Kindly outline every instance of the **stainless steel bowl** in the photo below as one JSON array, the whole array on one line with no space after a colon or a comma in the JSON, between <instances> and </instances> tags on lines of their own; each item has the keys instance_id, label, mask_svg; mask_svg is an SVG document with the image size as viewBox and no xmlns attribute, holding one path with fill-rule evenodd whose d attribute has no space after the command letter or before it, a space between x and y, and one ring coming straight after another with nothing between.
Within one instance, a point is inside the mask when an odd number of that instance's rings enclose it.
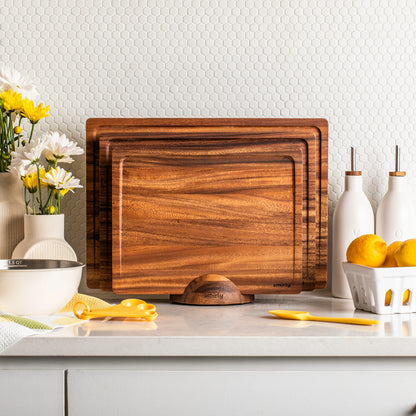
<instances>
[{"instance_id":1,"label":"stainless steel bowl","mask_svg":"<svg viewBox=\"0 0 416 416\"><path fill-rule=\"evenodd\" d=\"M21 259L5 259L0 261L0 310L20 315L47 315L59 312L72 298L77 291L82 275L83 264L79 262L63 260L43 260Z\"/></svg>"},{"instance_id":2,"label":"stainless steel bowl","mask_svg":"<svg viewBox=\"0 0 416 416\"><path fill-rule=\"evenodd\" d=\"M0 259L0 270L4 270L29 269L33 270L46 269L50 270L51 269L71 268L76 267L83 267L84 265L80 262L64 260L40 259Z\"/></svg>"}]
</instances>

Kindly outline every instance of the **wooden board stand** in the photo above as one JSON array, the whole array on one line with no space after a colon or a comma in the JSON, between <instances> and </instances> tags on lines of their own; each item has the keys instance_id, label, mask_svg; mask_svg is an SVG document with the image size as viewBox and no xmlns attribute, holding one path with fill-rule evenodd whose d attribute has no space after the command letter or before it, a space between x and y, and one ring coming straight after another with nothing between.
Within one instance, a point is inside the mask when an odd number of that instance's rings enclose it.
<instances>
[{"instance_id":1,"label":"wooden board stand","mask_svg":"<svg viewBox=\"0 0 416 416\"><path fill-rule=\"evenodd\" d=\"M243 304L253 302L255 296L242 294L236 285L230 280L223 276L214 274L206 274L191 281L185 289L184 293L180 295L171 295L171 301L175 303L194 305L224 305Z\"/></svg>"}]
</instances>

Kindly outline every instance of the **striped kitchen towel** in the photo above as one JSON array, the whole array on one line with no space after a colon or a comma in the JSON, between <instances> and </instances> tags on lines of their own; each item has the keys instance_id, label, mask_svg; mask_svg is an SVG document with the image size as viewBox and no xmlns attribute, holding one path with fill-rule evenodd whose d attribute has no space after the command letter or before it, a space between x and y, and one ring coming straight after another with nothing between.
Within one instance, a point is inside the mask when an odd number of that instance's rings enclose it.
<instances>
[{"instance_id":1,"label":"striped kitchen towel","mask_svg":"<svg viewBox=\"0 0 416 416\"><path fill-rule=\"evenodd\" d=\"M17 316L0 310L0 354L23 338L29 336L47 333L59 328L76 325L86 321L75 318L72 309L74 304L80 301L87 303L91 309L111 306L112 305L100 299L91 296L80 294L76 294L70 302L58 313L54 315L40 316L31 316L29 317Z\"/></svg>"}]
</instances>

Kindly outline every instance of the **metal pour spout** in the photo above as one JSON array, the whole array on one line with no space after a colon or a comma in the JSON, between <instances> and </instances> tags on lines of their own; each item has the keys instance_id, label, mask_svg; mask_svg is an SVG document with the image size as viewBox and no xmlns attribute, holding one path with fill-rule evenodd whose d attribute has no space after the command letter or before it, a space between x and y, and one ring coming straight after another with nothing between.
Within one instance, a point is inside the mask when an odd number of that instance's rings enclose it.
<instances>
[{"instance_id":1,"label":"metal pour spout","mask_svg":"<svg viewBox=\"0 0 416 416\"><path fill-rule=\"evenodd\" d=\"M351 171L356 171L355 160L356 162L356 151L354 147L351 147Z\"/></svg>"},{"instance_id":2,"label":"metal pour spout","mask_svg":"<svg viewBox=\"0 0 416 416\"><path fill-rule=\"evenodd\" d=\"M400 150L398 145L396 145L395 148L395 172L399 172L400 170Z\"/></svg>"}]
</instances>

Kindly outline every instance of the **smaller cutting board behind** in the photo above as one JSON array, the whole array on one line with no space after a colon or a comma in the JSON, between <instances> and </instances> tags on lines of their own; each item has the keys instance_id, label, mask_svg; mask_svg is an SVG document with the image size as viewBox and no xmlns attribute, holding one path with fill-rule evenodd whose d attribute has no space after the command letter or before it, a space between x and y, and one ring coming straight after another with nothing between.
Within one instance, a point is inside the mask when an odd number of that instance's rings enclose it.
<instances>
[{"instance_id":1,"label":"smaller cutting board behind","mask_svg":"<svg viewBox=\"0 0 416 416\"><path fill-rule=\"evenodd\" d=\"M230 279L244 294L269 293L298 293L302 288L302 227L303 159L301 146L276 140L242 139L218 140L206 138L202 140L140 140L130 144L124 142L114 143L112 150L112 264L114 292L126 294L180 294L193 279L208 273L220 274Z\"/></svg>"}]
</instances>

